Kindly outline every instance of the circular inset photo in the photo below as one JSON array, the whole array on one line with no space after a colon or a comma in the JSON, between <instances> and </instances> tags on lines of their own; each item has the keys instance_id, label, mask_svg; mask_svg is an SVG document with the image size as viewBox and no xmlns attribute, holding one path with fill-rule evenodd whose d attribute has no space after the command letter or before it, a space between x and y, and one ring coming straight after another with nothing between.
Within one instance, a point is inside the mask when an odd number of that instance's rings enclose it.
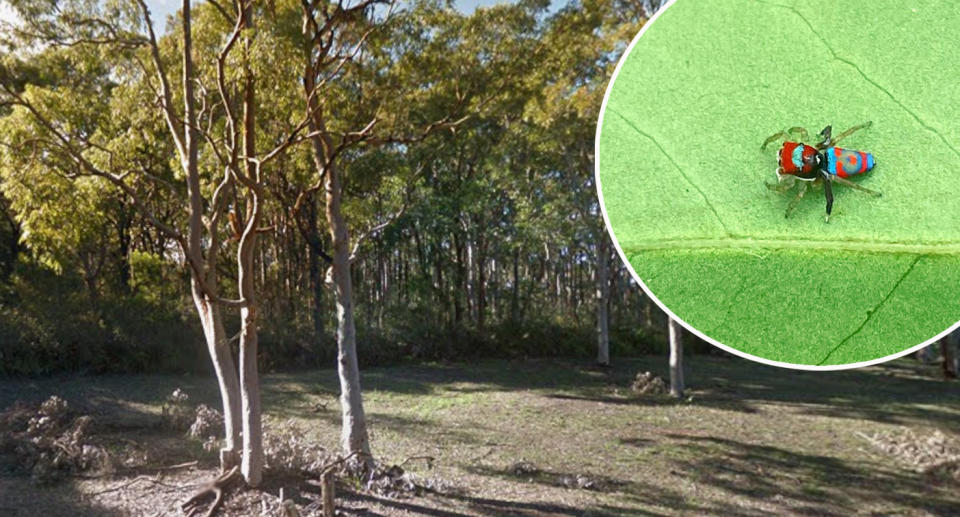
<instances>
[{"instance_id":1,"label":"circular inset photo","mask_svg":"<svg viewBox=\"0 0 960 517\"><path fill-rule=\"evenodd\" d=\"M631 43L608 86L597 130L597 183L605 220L621 255L651 297L693 333L734 353L767 363L806 369L842 369L888 360L928 344L956 327L960 314L960 65L960 13L952 3L867 0L785 2L750 0L674 0L658 13Z\"/></svg>"}]
</instances>

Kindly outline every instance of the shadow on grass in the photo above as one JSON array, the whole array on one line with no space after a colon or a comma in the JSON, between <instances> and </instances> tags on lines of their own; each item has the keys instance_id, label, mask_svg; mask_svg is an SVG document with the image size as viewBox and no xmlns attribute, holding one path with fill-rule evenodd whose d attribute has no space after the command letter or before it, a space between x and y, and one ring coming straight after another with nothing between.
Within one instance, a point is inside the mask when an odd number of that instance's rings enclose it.
<instances>
[{"instance_id":1,"label":"shadow on grass","mask_svg":"<svg viewBox=\"0 0 960 517\"><path fill-rule=\"evenodd\" d=\"M760 413L766 404L784 405L796 413L899 424L919 423L940 425L960 430L960 393L955 382L946 382L941 379L937 368L906 359L862 369L834 372L810 372L770 367L739 359L699 355L688 357L686 375L694 405L748 413ZM556 360L539 360L524 362L484 361L469 365L434 365L371 370L364 373L364 387L397 394L466 393L501 391L538 391L551 398L628 406L666 406L684 403L665 397L643 397L630 395L629 386L638 371L651 371L666 378L666 363L660 356L619 360L613 368L600 370L570 361Z\"/></svg>"},{"instance_id":2,"label":"shadow on grass","mask_svg":"<svg viewBox=\"0 0 960 517\"><path fill-rule=\"evenodd\" d=\"M595 494L612 494L622 501L640 504L628 507L600 504L578 509L573 513L564 513L571 508L564 508L564 511L550 511L541 513L545 515L586 515L597 516L620 515L652 516L681 514L728 515L757 515L753 513L744 513L744 509L731 504L724 500L705 500L701 497L695 501L683 492L665 487L640 481L619 479L590 473L566 473L547 470L541 470L531 475L519 475L486 467L469 467L465 470L486 477L493 477L515 483L532 483L548 488L560 488L572 491L583 491ZM590 488L579 488L573 483L579 476L592 481ZM671 471L663 476L677 476L676 472Z\"/></svg>"},{"instance_id":3,"label":"shadow on grass","mask_svg":"<svg viewBox=\"0 0 960 517\"><path fill-rule=\"evenodd\" d=\"M677 472L670 472L694 483L718 488L724 493L756 501L764 511L777 513L829 515L849 515L864 511L881 512L889 505L935 515L956 515L957 509L953 487L945 486L893 466L888 470L878 470L876 463L845 461L833 457L801 453L771 446L746 443L730 439L672 434L666 436L679 440L687 458L675 462ZM678 509L741 514L745 509L697 506L688 508L687 503L677 500ZM652 504L658 498L633 493L629 497L645 504ZM875 508L864 508L865 502Z\"/></svg>"},{"instance_id":4,"label":"shadow on grass","mask_svg":"<svg viewBox=\"0 0 960 517\"><path fill-rule=\"evenodd\" d=\"M393 515L399 511L406 515L441 517L494 516L584 516L583 509L556 503L512 501L511 500L477 497L460 494L433 494L429 496L433 503L445 500L456 507L462 507L463 511L454 508L448 509L429 507L410 500L391 499L364 493L352 492L343 496L347 501L371 504L388 509L391 513L376 513L368 508L356 509L342 508L345 514L365 516Z\"/></svg>"},{"instance_id":5,"label":"shadow on grass","mask_svg":"<svg viewBox=\"0 0 960 517\"><path fill-rule=\"evenodd\" d=\"M691 383L695 389L692 393L698 404L732 410L755 412L759 403L774 403L789 407L795 413L836 418L861 419L894 424L921 423L927 425L934 424L960 430L960 392L956 383L943 381L934 367L923 365L910 359L903 359L891 363L862 369L833 372L816 372L789 370L753 364L734 364L709 360L701 370L696 367L705 361L697 360L691 370Z\"/></svg>"}]
</instances>

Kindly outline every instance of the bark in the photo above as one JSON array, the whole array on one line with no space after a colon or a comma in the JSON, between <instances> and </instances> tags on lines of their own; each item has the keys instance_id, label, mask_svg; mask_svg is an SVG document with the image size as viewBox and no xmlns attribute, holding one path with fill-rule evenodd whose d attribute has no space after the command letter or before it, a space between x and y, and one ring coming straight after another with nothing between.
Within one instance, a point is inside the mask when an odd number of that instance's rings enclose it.
<instances>
[{"instance_id":1,"label":"bark","mask_svg":"<svg viewBox=\"0 0 960 517\"><path fill-rule=\"evenodd\" d=\"M341 211L341 180L337 168L330 166L326 171L326 212L332 240L333 252L332 277L336 294L338 357L338 370L341 388L342 430L341 445L345 454L358 453L369 464L372 460L362 399L356 343L349 243L349 233L346 222Z\"/></svg>"},{"instance_id":2,"label":"bark","mask_svg":"<svg viewBox=\"0 0 960 517\"><path fill-rule=\"evenodd\" d=\"M952 335L948 335L939 340L939 344L941 353L941 366L943 375L945 379L957 378L957 347Z\"/></svg>"},{"instance_id":3,"label":"bark","mask_svg":"<svg viewBox=\"0 0 960 517\"><path fill-rule=\"evenodd\" d=\"M476 263L477 275L476 295L477 327L481 332L485 327L486 323L487 301L487 285L488 281L486 267L487 258L486 247L486 242L482 230L477 239ZM480 224L484 224L481 219Z\"/></svg>"},{"instance_id":4,"label":"bark","mask_svg":"<svg viewBox=\"0 0 960 517\"><path fill-rule=\"evenodd\" d=\"M321 475L321 487L322 513L323 517L336 517L336 500L335 496L336 478L332 469L327 469Z\"/></svg>"},{"instance_id":5,"label":"bark","mask_svg":"<svg viewBox=\"0 0 960 517\"><path fill-rule=\"evenodd\" d=\"M645 293L641 293L643 301L643 325L646 330L651 330L653 327L653 318L652 309L653 303L651 299Z\"/></svg>"},{"instance_id":6,"label":"bark","mask_svg":"<svg viewBox=\"0 0 960 517\"><path fill-rule=\"evenodd\" d=\"M323 279L320 266L320 256L315 246L308 246L309 256L309 275L313 301L312 308L312 317L315 335L318 344L322 346L325 330L323 308ZM311 236L314 236L318 242L319 240L317 225L317 212L315 200L311 198L308 208L308 230Z\"/></svg>"},{"instance_id":7,"label":"bark","mask_svg":"<svg viewBox=\"0 0 960 517\"><path fill-rule=\"evenodd\" d=\"M520 249L516 248L513 253L512 284L510 316L510 320L515 323L519 321L519 261Z\"/></svg>"},{"instance_id":8,"label":"bark","mask_svg":"<svg viewBox=\"0 0 960 517\"><path fill-rule=\"evenodd\" d=\"M677 398L683 397L685 388L684 384L683 367L682 329L678 323L669 317L668 327L670 350L669 362L670 376L670 395Z\"/></svg>"},{"instance_id":9,"label":"bark","mask_svg":"<svg viewBox=\"0 0 960 517\"><path fill-rule=\"evenodd\" d=\"M216 274L216 246L212 244L208 257L204 260L202 245L203 225L203 199L198 168L198 144L197 121L194 96L194 76L192 52L191 11L190 0L182 0L183 40L182 56L183 70L184 124L180 124L183 130L181 164L186 176L189 202L187 247L185 251L189 258L192 281L193 297L203 326L208 348L216 373L221 394L225 425L225 443L221 453L221 470L226 471L236 465L240 426L239 400L240 390L237 372L226 337L219 308L216 303L204 294L200 284L203 274L207 276L205 283L215 296ZM168 114L168 123L175 138L178 124L173 116ZM201 265L206 268L207 272L197 270ZM211 228L212 233L216 233L216 228ZM216 235L212 239L216 244Z\"/></svg>"},{"instance_id":10,"label":"bark","mask_svg":"<svg viewBox=\"0 0 960 517\"><path fill-rule=\"evenodd\" d=\"M356 342L351 271L349 233L346 221L342 213L342 181L339 170L336 166L333 138L327 130L319 102L314 94L315 89L316 63L308 62L304 72L304 90L311 113L309 124L314 164L323 186L326 204L325 212L333 250L329 281L333 284L337 317L338 373L341 389L341 401L342 423L341 446L346 454L356 454L367 467L373 467L362 397Z\"/></svg>"},{"instance_id":11,"label":"bark","mask_svg":"<svg viewBox=\"0 0 960 517\"><path fill-rule=\"evenodd\" d=\"M466 292L466 282L467 284L464 247L458 232L454 230L453 236L455 252L456 266L456 279L455 288L453 293L454 307L454 325L457 330L462 326L463 308L461 302L461 294Z\"/></svg>"},{"instance_id":12,"label":"bark","mask_svg":"<svg viewBox=\"0 0 960 517\"><path fill-rule=\"evenodd\" d=\"M260 485L264 461L261 413L260 385L257 360L258 350L258 333L257 329L258 309L254 281L257 232L261 217L261 187L260 168L249 159L255 156L255 104L253 76L248 63L244 71L245 79L244 102L244 136L243 155L247 158L245 170L249 196L248 219L238 249L238 284L240 296L247 303L241 309L240 356L240 373L243 439L243 450L241 471L247 484L253 487ZM245 15L248 27L252 27L252 10L249 6Z\"/></svg>"},{"instance_id":13,"label":"bark","mask_svg":"<svg viewBox=\"0 0 960 517\"><path fill-rule=\"evenodd\" d=\"M608 262L609 257L606 236L602 234L597 247L598 255L596 273L596 297L598 352L597 363L602 366L610 366L609 345L608 306L609 293Z\"/></svg>"},{"instance_id":14,"label":"bark","mask_svg":"<svg viewBox=\"0 0 960 517\"><path fill-rule=\"evenodd\" d=\"M243 449L241 471L247 484L253 487L258 486L262 479L263 457L260 388L257 360L258 350L258 334L257 330L258 308L254 298L253 285L254 264L253 255L256 239L255 226L258 216L250 219L249 235L245 237L238 252L239 278L241 296L249 302L241 311L240 354L240 387L242 410ZM259 206L253 210L259 211Z\"/></svg>"},{"instance_id":15,"label":"bark","mask_svg":"<svg viewBox=\"0 0 960 517\"><path fill-rule=\"evenodd\" d=\"M224 444L221 450L221 470L225 472L239 463L238 449L240 442L240 401L238 396L240 392L240 382L225 331L219 305L211 302L203 295L196 281L192 281L193 298L198 312L220 392L224 417Z\"/></svg>"},{"instance_id":16,"label":"bark","mask_svg":"<svg viewBox=\"0 0 960 517\"><path fill-rule=\"evenodd\" d=\"M118 243L118 247L115 254L115 260L117 268L117 286L119 291L124 294L131 294L131 272L130 259L131 237L130 232L131 218L127 212L127 206L120 202L115 228L117 233Z\"/></svg>"}]
</instances>

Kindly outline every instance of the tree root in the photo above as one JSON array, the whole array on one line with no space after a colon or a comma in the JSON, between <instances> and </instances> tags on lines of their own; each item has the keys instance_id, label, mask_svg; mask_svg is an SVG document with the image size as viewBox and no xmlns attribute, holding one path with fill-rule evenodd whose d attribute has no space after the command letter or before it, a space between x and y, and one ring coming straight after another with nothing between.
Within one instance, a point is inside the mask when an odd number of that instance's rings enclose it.
<instances>
[{"instance_id":1,"label":"tree root","mask_svg":"<svg viewBox=\"0 0 960 517\"><path fill-rule=\"evenodd\" d=\"M239 475L239 467L235 466L228 471L222 474L204 488L200 490L181 505L181 509L187 517L194 517L201 514L202 504L200 501L206 498L210 494L214 494L214 501L204 515L207 517L211 517L221 505L223 501L223 490Z\"/></svg>"}]
</instances>

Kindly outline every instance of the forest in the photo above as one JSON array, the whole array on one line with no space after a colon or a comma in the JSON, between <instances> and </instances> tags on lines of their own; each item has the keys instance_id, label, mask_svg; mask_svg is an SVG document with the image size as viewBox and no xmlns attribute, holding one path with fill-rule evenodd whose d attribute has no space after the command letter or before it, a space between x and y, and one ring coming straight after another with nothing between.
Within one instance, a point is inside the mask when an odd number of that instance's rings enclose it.
<instances>
[{"instance_id":1,"label":"forest","mask_svg":"<svg viewBox=\"0 0 960 517\"><path fill-rule=\"evenodd\" d=\"M487 515L844 514L858 512L948 515L960 507L960 411L953 341L886 365L820 377L753 364L713 347L674 323L641 289L619 257L602 218L594 174L596 121L611 74L631 40L662 3L648 0L523 0L467 10L441 0L206 0L183 0L165 20L148 0L0 0L0 97L0 515Z\"/></svg>"}]
</instances>

